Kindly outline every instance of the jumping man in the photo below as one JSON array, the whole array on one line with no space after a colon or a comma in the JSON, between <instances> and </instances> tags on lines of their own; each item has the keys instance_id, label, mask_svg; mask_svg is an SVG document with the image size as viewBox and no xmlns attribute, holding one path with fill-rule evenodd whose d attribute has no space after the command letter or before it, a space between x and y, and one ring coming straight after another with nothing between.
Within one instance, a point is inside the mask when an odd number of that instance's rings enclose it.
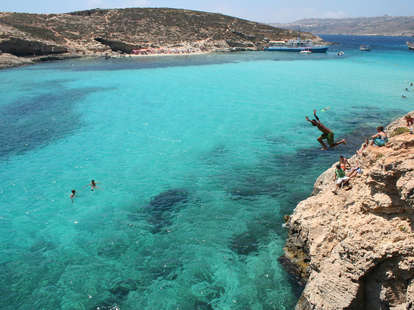
<instances>
[{"instance_id":1,"label":"jumping man","mask_svg":"<svg viewBox=\"0 0 414 310\"><path fill-rule=\"evenodd\" d=\"M313 126L319 127L318 128L322 133L322 135L317 139L318 141L322 146L323 151L328 149L327 145L323 142L323 139L326 139L328 143L330 148L332 148L340 144L346 144L346 140L344 139L341 140L337 142L334 142L334 133L328 128L321 123L317 115L316 114L316 110L314 110L314 115L315 119L310 120L307 115L305 120L309 121Z\"/></svg>"}]
</instances>

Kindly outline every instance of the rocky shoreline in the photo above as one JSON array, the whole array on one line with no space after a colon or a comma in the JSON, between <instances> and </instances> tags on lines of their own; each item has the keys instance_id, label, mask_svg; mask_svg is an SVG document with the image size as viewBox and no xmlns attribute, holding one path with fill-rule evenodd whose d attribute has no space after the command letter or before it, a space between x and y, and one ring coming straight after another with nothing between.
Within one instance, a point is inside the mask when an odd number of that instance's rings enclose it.
<instances>
[{"instance_id":1,"label":"rocky shoreline","mask_svg":"<svg viewBox=\"0 0 414 310\"><path fill-rule=\"evenodd\" d=\"M252 51L262 50L271 41L295 39L299 34L302 39L308 39L322 43L322 39L309 33L300 33L296 31L277 28L267 25L220 14L179 9L157 8L129 8L108 10L98 9L61 14L35 14L0 12L0 68L4 68L33 63L40 61L62 59L78 57L113 57L159 55L184 55L217 52Z\"/></svg>"},{"instance_id":2,"label":"rocky shoreline","mask_svg":"<svg viewBox=\"0 0 414 310\"><path fill-rule=\"evenodd\" d=\"M291 216L287 218L288 236L282 261L289 266L289 271L294 272L301 281L306 284L303 292L296 306L296 310L321 309L414 309L414 135L409 133L404 118L400 118L389 125L386 130L390 140L385 147L369 146L361 152L354 155L350 160L351 164L360 166L364 173L351 180L352 188L348 190L341 189L336 196L332 191L334 187L334 165L319 176L315 183L312 196L299 203Z\"/></svg>"}]
</instances>

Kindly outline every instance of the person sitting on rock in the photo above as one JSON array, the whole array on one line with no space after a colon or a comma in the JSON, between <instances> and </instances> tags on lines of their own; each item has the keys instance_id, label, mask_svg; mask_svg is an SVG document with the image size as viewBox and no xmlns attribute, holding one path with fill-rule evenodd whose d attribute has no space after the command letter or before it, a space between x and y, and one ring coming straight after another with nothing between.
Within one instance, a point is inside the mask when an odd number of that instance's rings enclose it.
<instances>
[{"instance_id":1,"label":"person sitting on rock","mask_svg":"<svg viewBox=\"0 0 414 310\"><path fill-rule=\"evenodd\" d=\"M343 171L340 164L337 164L336 166L334 180L336 183L336 187L334 191L332 192L335 194L337 194L337 190L345 185L348 185L349 187L349 178L350 177L346 176L344 169Z\"/></svg>"},{"instance_id":2,"label":"person sitting on rock","mask_svg":"<svg viewBox=\"0 0 414 310\"><path fill-rule=\"evenodd\" d=\"M358 162L356 167L352 167L348 160L348 159L341 155L340 158L339 162L341 169L345 172L349 172L348 177L351 178L355 177L358 173L362 174L362 171L359 166L358 164Z\"/></svg>"},{"instance_id":3,"label":"person sitting on rock","mask_svg":"<svg viewBox=\"0 0 414 310\"><path fill-rule=\"evenodd\" d=\"M349 163L348 159L341 155L340 154L340 158L339 162L342 170L345 171L348 169L348 171L351 167L350 163Z\"/></svg>"},{"instance_id":4,"label":"person sitting on rock","mask_svg":"<svg viewBox=\"0 0 414 310\"><path fill-rule=\"evenodd\" d=\"M316 110L313 110L315 119L310 120L307 115L305 118L306 120L312 124L312 125L317 127L322 133L322 135L317 139L318 141L322 146L322 150L326 150L328 149L327 145L322 141L326 139L328 143L330 148L332 148L340 144L346 144L346 140L344 139L341 140L337 142L334 142L334 133L328 128L321 123L317 115L316 114Z\"/></svg>"},{"instance_id":5,"label":"person sitting on rock","mask_svg":"<svg viewBox=\"0 0 414 310\"><path fill-rule=\"evenodd\" d=\"M360 149L357 152L358 155L361 155L365 149L369 146L369 140L368 138L364 141L366 142L362 144Z\"/></svg>"},{"instance_id":6,"label":"person sitting on rock","mask_svg":"<svg viewBox=\"0 0 414 310\"><path fill-rule=\"evenodd\" d=\"M388 141L387 135L384 131L384 127L383 126L379 126L378 128L377 126L377 134L373 135L372 138L373 139L371 143L371 145L381 146L385 146L385 145Z\"/></svg>"}]
</instances>

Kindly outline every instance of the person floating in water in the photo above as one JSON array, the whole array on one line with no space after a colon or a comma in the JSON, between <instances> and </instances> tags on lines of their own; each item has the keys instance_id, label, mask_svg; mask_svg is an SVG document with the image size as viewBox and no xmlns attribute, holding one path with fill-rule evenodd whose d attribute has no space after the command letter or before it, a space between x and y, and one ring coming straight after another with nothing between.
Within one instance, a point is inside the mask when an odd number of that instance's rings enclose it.
<instances>
[{"instance_id":1,"label":"person floating in water","mask_svg":"<svg viewBox=\"0 0 414 310\"><path fill-rule=\"evenodd\" d=\"M93 191L98 188L96 184L97 184L94 179L92 179L90 184L87 185L91 187L91 191Z\"/></svg>"},{"instance_id":2,"label":"person floating in water","mask_svg":"<svg viewBox=\"0 0 414 310\"><path fill-rule=\"evenodd\" d=\"M305 117L307 121L309 121L312 125L317 127L322 133L322 135L317 139L318 141L322 146L323 151L328 149L327 145L322 141L326 139L328 143L330 148L332 148L340 144L346 144L346 140L344 139L341 140L337 142L334 142L334 133L328 128L321 123L317 115L316 114L316 110L314 110L314 115L315 119L310 120L307 115L306 117Z\"/></svg>"},{"instance_id":3,"label":"person floating in water","mask_svg":"<svg viewBox=\"0 0 414 310\"><path fill-rule=\"evenodd\" d=\"M74 200L74 199L76 195L76 190L73 189L71 192L70 198L73 204Z\"/></svg>"}]
</instances>

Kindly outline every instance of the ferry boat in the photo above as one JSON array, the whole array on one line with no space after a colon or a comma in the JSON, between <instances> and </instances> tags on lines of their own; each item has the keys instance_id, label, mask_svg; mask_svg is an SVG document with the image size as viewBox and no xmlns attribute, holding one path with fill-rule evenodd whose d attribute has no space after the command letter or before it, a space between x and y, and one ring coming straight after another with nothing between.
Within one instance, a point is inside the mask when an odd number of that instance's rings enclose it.
<instances>
[{"instance_id":1,"label":"ferry boat","mask_svg":"<svg viewBox=\"0 0 414 310\"><path fill-rule=\"evenodd\" d=\"M368 45L361 45L360 47L360 51L371 51L371 47Z\"/></svg>"},{"instance_id":2,"label":"ferry boat","mask_svg":"<svg viewBox=\"0 0 414 310\"><path fill-rule=\"evenodd\" d=\"M406 43L409 50L414 50L414 42L409 42L407 41Z\"/></svg>"},{"instance_id":3,"label":"ferry boat","mask_svg":"<svg viewBox=\"0 0 414 310\"><path fill-rule=\"evenodd\" d=\"M268 51L275 51L292 52L296 52L309 51L312 53L326 53L329 47L328 45L314 45L312 40L304 40L296 39L298 40L278 41L268 42L271 44L263 50Z\"/></svg>"}]
</instances>

